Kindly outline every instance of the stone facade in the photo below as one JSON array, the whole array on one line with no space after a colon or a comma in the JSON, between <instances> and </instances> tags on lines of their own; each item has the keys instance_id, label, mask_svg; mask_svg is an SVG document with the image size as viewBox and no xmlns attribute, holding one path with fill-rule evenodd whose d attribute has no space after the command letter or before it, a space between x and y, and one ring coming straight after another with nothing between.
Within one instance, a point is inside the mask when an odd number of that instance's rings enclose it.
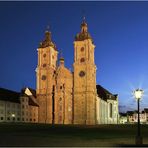
<instances>
[{"instance_id":1,"label":"stone facade","mask_svg":"<svg viewBox=\"0 0 148 148\"><path fill-rule=\"evenodd\" d=\"M37 82L37 86L36 90L39 107L39 123L66 124L85 124L92 125L100 123L117 123L117 119L118 109L116 109L116 114L114 111L112 117L109 117L109 104L112 104L114 110L114 107L118 108L118 99L114 100L108 99L106 102L102 102L102 100L98 101L97 96L98 96L96 86L96 67L94 58L94 54L95 46L93 42L92 38L88 32L88 28L87 23L83 20L80 33L77 34L74 41L74 55L73 72L66 68L64 64L64 58L60 56L59 63L57 63L58 59L58 51L55 44L52 41L51 36L51 32L47 31L45 33L45 38L40 44L38 50L37 48L38 54L38 63L36 71ZM102 119L98 116L103 116ZM117 102L115 106L115 102ZM105 109L105 111L101 111ZM103 122L100 120L104 120Z\"/></svg>"}]
</instances>

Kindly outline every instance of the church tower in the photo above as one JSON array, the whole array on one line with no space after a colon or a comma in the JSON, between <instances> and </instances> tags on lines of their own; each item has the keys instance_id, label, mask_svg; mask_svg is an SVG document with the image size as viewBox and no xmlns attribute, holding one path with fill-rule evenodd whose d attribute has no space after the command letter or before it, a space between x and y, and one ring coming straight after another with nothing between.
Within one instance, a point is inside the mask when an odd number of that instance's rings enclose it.
<instances>
[{"instance_id":1,"label":"church tower","mask_svg":"<svg viewBox=\"0 0 148 148\"><path fill-rule=\"evenodd\" d=\"M36 89L39 106L39 123L54 123L54 112L55 92L56 87L55 86L55 78L57 63L57 58L58 52L54 43L52 42L51 37L51 32L49 32L48 29L45 33L45 39L40 44L37 50L38 50L38 63L36 71L37 82L37 86Z\"/></svg>"},{"instance_id":2,"label":"church tower","mask_svg":"<svg viewBox=\"0 0 148 148\"><path fill-rule=\"evenodd\" d=\"M74 124L85 124L92 125L96 123L96 66L94 62L94 50L95 46L93 43L93 41L89 33L88 32L88 27L84 17L82 24L81 25L81 32L76 35L74 43L74 65L73 63L74 71Z\"/></svg>"}]
</instances>

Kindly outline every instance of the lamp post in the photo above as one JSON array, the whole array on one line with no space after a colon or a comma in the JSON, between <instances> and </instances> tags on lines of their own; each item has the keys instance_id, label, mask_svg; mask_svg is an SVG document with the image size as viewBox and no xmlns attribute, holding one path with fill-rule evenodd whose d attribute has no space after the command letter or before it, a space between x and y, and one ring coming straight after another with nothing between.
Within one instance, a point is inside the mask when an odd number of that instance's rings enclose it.
<instances>
[{"instance_id":1,"label":"lamp post","mask_svg":"<svg viewBox=\"0 0 148 148\"><path fill-rule=\"evenodd\" d=\"M140 103L139 103L141 98L142 98L144 91L141 89L137 89L133 92L134 94L134 96L137 101L138 112L138 123L137 121L138 125L137 131L136 142L135 140L136 144L136 145L140 145L144 142L142 142L142 138L140 128L140 116L139 115L140 115L139 111L140 107Z\"/></svg>"}]
</instances>

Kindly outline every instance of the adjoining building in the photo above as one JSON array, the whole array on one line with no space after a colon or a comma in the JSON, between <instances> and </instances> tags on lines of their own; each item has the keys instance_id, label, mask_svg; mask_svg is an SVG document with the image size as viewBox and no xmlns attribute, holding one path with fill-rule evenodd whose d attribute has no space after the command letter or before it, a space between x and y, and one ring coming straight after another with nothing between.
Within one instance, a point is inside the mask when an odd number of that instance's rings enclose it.
<instances>
[{"instance_id":1,"label":"adjoining building","mask_svg":"<svg viewBox=\"0 0 148 148\"><path fill-rule=\"evenodd\" d=\"M33 89L29 88L25 88L20 91L22 92L17 92L2 88L0 88L0 122L30 122L37 123L38 121L38 104L36 100L35 92Z\"/></svg>"},{"instance_id":2,"label":"adjoining building","mask_svg":"<svg viewBox=\"0 0 148 148\"><path fill-rule=\"evenodd\" d=\"M96 109L97 113L97 124L117 124L118 122L119 117L118 108L118 95L116 94L114 95L100 85L98 85L96 86L97 90L97 96L98 94L97 99L96 105L97 111Z\"/></svg>"}]
</instances>

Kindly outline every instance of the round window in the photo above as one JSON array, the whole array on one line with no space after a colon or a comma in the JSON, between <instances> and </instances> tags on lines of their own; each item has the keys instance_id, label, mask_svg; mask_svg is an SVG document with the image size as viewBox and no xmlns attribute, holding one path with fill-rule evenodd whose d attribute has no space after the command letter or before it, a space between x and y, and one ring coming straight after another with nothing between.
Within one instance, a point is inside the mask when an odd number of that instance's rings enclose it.
<instances>
[{"instance_id":1,"label":"round window","mask_svg":"<svg viewBox=\"0 0 148 148\"><path fill-rule=\"evenodd\" d=\"M80 77L84 77L85 76L85 72L84 71L80 71L79 74Z\"/></svg>"},{"instance_id":2,"label":"round window","mask_svg":"<svg viewBox=\"0 0 148 148\"><path fill-rule=\"evenodd\" d=\"M43 54L44 59L46 56L46 54Z\"/></svg>"}]
</instances>

